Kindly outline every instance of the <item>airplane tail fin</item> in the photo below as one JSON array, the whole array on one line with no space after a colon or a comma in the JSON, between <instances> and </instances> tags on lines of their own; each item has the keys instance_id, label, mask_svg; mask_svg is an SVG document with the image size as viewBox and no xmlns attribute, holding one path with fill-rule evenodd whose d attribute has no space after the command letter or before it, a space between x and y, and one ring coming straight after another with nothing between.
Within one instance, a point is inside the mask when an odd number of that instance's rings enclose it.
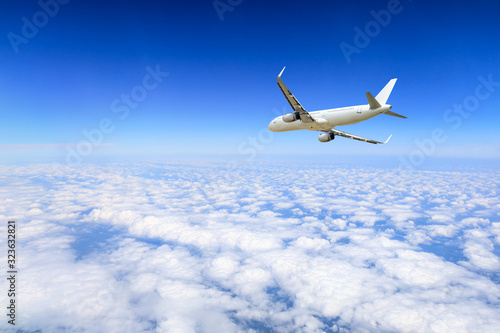
<instances>
[{"instance_id":1,"label":"airplane tail fin","mask_svg":"<svg viewBox=\"0 0 500 333\"><path fill-rule=\"evenodd\" d=\"M386 104L387 101L390 95L397 80L396 77L395 79L391 79L386 85L378 94L375 98L378 102L378 103L382 105Z\"/></svg>"}]
</instances>

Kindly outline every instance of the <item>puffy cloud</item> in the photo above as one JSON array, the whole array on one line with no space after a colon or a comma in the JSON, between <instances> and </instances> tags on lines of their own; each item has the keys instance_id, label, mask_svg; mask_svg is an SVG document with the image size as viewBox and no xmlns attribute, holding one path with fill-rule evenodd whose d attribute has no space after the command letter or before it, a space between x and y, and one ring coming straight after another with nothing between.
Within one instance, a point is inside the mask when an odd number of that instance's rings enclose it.
<instances>
[{"instance_id":1,"label":"puffy cloud","mask_svg":"<svg viewBox=\"0 0 500 333\"><path fill-rule=\"evenodd\" d=\"M493 242L489 239L491 235L487 232L482 230L468 230L464 233L466 239L464 253L469 260L466 264L481 270L494 271L498 272L500 269L500 259L493 253L494 247Z\"/></svg>"},{"instance_id":2,"label":"puffy cloud","mask_svg":"<svg viewBox=\"0 0 500 333\"><path fill-rule=\"evenodd\" d=\"M125 164L83 165L75 169L54 165L0 166L0 217L18 220L21 283L19 329L30 331L146 332L295 331L309 332L336 331L423 331L500 331L500 320L497 315L500 299L498 246L500 237L500 200L495 192L500 180L496 171L458 172L433 171L389 172L384 169L328 165L320 167L304 162L285 166L271 162L248 163L238 168L228 168L225 162L176 161L152 162ZM7 303L6 294L0 294L0 303Z\"/></svg>"}]
</instances>

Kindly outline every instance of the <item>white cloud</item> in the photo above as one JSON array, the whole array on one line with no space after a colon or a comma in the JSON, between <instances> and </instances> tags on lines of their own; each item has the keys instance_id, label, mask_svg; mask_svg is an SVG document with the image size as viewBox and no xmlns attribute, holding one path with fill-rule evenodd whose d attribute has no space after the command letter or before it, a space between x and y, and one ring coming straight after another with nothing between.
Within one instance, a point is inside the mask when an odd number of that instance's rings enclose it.
<instances>
[{"instance_id":1,"label":"white cloud","mask_svg":"<svg viewBox=\"0 0 500 333\"><path fill-rule=\"evenodd\" d=\"M326 330L423 332L500 331L498 274L500 262L494 248L500 244L500 200L491 187L500 182L495 172L454 172L416 171L409 173L389 173L384 169L330 166L308 170L307 164L276 168L273 164L249 164L237 170L224 170L225 163L172 161L125 165L82 165L76 170L51 165L1 166L0 217L18 220L22 292L18 298L23 305L19 320L19 329L51 331L55 330L105 332L176 332L261 331L266 328L275 331L321 332ZM446 245L443 239L454 243L447 250L454 253L451 259L433 247ZM0 293L0 304L6 304L6 295Z\"/></svg>"},{"instance_id":2,"label":"white cloud","mask_svg":"<svg viewBox=\"0 0 500 333\"><path fill-rule=\"evenodd\" d=\"M488 232L481 230L466 230L465 235L466 240L465 244L464 255L470 260L464 264L477 268L475 269L500 272L500 258L493 253L494 246L493 242L489 239L490 235Z\"/></svg>"}]
</instances>

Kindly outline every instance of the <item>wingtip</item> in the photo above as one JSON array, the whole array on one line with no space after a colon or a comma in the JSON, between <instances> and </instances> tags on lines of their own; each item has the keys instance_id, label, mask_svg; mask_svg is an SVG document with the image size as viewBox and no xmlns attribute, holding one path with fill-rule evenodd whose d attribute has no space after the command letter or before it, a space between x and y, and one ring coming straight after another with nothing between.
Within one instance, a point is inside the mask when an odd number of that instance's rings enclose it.
<instances>
[{"instance_id":1,"label":"wingtip","mask_svg":"<svg viewBox=\"0 0 500 333\"><path fill-rule=\"evenodd\" d=\"M278 76L278 77L282 77L281 76L284 71L286 67L286 65L282 70Z\"/></svg>"},{"instance_id":2,"label":"wingtip","mask_svg":"<svg viewBox=\"0 0 500 333\"><path fill-rule=\"evenodd\" d=\"M384 144L388 142L392 136L392 133L388 138L384 143Z\"/></svg>"}]
</instances>

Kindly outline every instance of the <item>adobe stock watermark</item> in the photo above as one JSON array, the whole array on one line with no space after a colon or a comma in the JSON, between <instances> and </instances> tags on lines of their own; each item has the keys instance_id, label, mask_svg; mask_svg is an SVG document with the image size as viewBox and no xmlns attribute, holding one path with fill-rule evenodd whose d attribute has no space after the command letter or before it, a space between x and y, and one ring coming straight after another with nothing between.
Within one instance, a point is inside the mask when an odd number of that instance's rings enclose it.
<instances>
[{"instance_id":1,"label":"adobe stock watermark","mask_svg":"<svg viewBox=\"0 0 500 333\"><path fill-rule=\"evenodd\" d=\"M370 11L370 14L374 19L366 23L363 30L356 25L353 29L355 33L352 45L346 42L341 42L339 46L348 64L350 64L352 60L351 58L354 53L358 54L369 45L372 39L376 37L381 33L382 29L387 27L391 23L393 15L400 14L404 9L399 0L389 0L387 4L387 9L383 9L377 12L373 10ZM406 0L411 1L413 0Z\"/></svg>"},{"instance_id":2,"label":"adobe stock watermark","mask_svg":"<svg viewBox=\"0 0 500 333\"><path fill-rule=\"evenodd\" d=\"M221 22L224 21L224 14L227 12L233 12L236 7L240 5L243 1L244 0L213 0L212 4Z\"/></svg>"},{"instance_id":3,"label":"adobe stock watermark","mask_svg":"<svg viewBox=\"0 0 500 333\"><path fill-rule=\"evenodd\" d=\"M274 133L268 130L267 125L260 129L256 134L247 136L244 140L239 143L236 149L239 156L245 157L243 160L235 159L228 161L222 169L206 176L207 182L210 186L208 187L203 186L200 188L200 192L206 201L209 201L210 194L217 188L223 188L226 181L230 181L231 177L235 177L238 171L240 171L242 167L242 163L246 164L252 161L272 143L274 139ZM282 115L277 108L273 108L273 112L278 116Z\"/></svg>"},{"instance_id":4,"label":"adobe stock watermark","mask_svg":"<svg viewBox=\"0 0 500 333\"><path fill-rule=\"evenodd\" d=\"M247 155L246 161L250 161L254 160L258 153L263 151L266 147L268 145L273 141L274 137L273 133L266 128L262 128L256 135L249 136L238 145L237 150L238 154L243 156Z\"/></svg>"},{"instance_id":5,"label":"adobe stock watermark","mask_svg":"<svg viewBox=\"0 0 500 333\"><path fill-rule=\"evenodd\" d=\"M492 73L486 77L480 76L476 79L480 82L476 87L473 94L466 96L460 104L454 104L452 108L446 110L443 114L443 121L451 127L447 129L439 127L433 129L428 137L421 140L414 140L416 148L409 153L407 157L399 156L400 162L399 167L412 170L417 167L423 164L427 158L434 154L438 145L444 143L448 138L447 132L451 130L456 131L462 126L464 120L470 117L480 106L480 102L490 98L500 85L500 81L494 81Z\"/></svg>"},{"instance_id":6,"label":"adobe stock watermark","mask_svg":"<svg viewBox=\"0 0 500 333\"><path fill-rule=\"evenodd\" d=\"M242 156L246 156L248 157L244 160L248 162L255 159L258 153L264 151L267 146L273 142L274 138L274 133L266 127L261 128L259 132L254 135L249 136L240 143L237 148L237 153ZM277 108L273 108L273 112L277 117L282 115ZM234 163L228 163L228 165L237 165L234 160Z\"/></svg>"},{"instance_id":7,"label":"adobe stock watermark","mask_svg":"<svg viewBox=\"0 0 500 333\"><path fill-rule=\"evenodd\" d=\"M264 151L267 146L273 142L274 138L274 133L267 128L267 126L259 131L256 135L249 136L238 145L237 150L238 154L243 156L247 155L246 161L250 161L254 160L258 153ZM277 108L273 108L272 111L276 116L281 116L286 113L285 107L281 113Z\"/></svg>"},{"instance_id":8,"label":"adobe stock watermark","mask_svg":"<svg viewBox=\"0 0 500 333\"><path fill-rule=\"evenodd\" d=\"M170 73L161 71L159 64L154 69L147 65L145 69L147 73L143 78L141 84L134 86L129 93L125 93L111 102L110 108L112 112L117 114L119 120L123 121L130 115L130 111L137 108L141 102L145 100L149 92L157 88ZM86 138L75 145L66 145L66 163L70 166L74 166L80 164L83 160L83 158L88 156L92 153L95 146L106 145L102 143L105 136L110 134L115 130L116 126L112 119L108 118L102 118L99 122L97 127L90 130L82 129L82 135Z\"/></svg>"},{"instance_id":9,"label":"adobe stock watermark","mask_svg":"<svg viewBox=\"0 0 500 333\"><path fill-rule=\"evenodd\" d=\"M38 34L39 30L47 25L50 18L54 18L59 12L61 5L65 5L71 1L69 0L38 0L38 5L41 9L33 14L30 20L25 16L21 17L22 26L19 34L12 32L7 33L7 37L15 53L19 53L19 46L22 44L26 44Z\"/></svg>"}]
</instances>

